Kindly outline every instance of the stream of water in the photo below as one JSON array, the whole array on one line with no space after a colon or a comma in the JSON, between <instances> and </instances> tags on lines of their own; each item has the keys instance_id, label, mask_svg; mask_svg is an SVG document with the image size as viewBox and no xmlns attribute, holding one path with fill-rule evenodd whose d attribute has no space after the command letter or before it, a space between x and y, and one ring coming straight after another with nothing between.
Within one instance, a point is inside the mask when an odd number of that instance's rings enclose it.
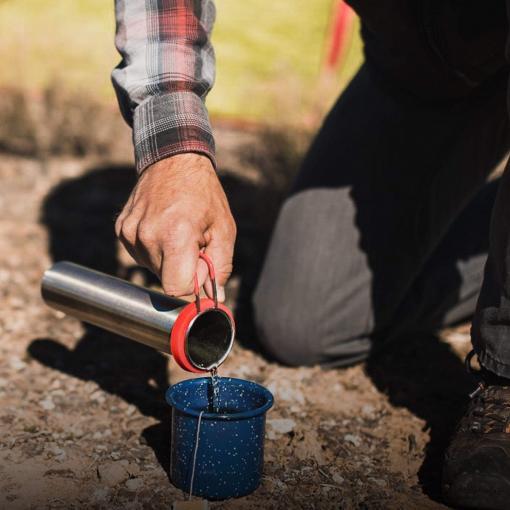
<instances>
[{"instance_id":1,"label":"stream of water","mask_svg":"<svg viewBox=\"0 0 510 510\"><path fill-rule=\"evenodd\" d=\"M211 406L212 412L216 413L220 413L220 391L219 384L220 378L217 371L217 367L213 367L210 372L211 380L212 393L211 402Z\"/></svg>"}]
</instances>

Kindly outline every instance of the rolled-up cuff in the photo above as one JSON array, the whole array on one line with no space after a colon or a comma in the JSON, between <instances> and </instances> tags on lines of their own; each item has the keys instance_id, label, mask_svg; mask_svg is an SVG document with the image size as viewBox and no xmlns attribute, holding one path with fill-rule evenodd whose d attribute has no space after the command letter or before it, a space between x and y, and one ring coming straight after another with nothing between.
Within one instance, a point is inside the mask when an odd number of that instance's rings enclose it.
<instances>
[{"instance_id":1,"label":"rolled-up cuff","mask_svg":"<svg viewBox=\"0 0 510 510\"><path fill-rule=\"evenodd\" d=\"M214 140L206 108L201 98L194 93L186 91L158 95L148 98L135 109L133 123L133 136L136 166L138 174L150 165L160 160L180 153L193 152L204 154L211 159L212 163L216 167Z\"/></svg>"}]
</instances>

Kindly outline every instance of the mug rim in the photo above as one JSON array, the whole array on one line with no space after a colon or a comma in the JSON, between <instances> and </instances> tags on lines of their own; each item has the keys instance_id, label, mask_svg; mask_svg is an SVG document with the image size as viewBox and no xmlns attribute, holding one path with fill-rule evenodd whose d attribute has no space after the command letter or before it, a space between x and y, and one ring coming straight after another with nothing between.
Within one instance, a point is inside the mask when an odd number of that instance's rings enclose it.
<instances>
[{"instance_id":1,"label":"mug rim","mask_svg":"<svg viewBox=\"0 0 510 510\"><path fill-rule=\"evenodd\" d=\"M274 396L267 388L253 381L238 378L228 377L221 377L222 380L239 383L243 386L253 388L265 398L265 402L261 406L249 410L232 413L218 413L202 412L202 419L215 420L236 420L247 419L259 416L266 413L274 404ZM165 398L168 404L173 408L187 415L193 416L197 418L200 416L201 412L183 405L175 399L175 393L184 386L197 386L209 381L211 377L198 377L200 378L186 379L169 387L166 392Z\"/></svg>"}]
</instances>

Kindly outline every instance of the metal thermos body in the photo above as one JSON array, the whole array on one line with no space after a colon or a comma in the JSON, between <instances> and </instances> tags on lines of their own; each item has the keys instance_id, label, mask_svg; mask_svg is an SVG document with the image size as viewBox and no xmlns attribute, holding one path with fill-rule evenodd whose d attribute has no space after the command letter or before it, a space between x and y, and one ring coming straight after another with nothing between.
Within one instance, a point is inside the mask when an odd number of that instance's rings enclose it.
<instances>
[{"instance_id":1,"label":"metal thermos body","mask_svg":"<svg viewBox=\"0 0 510 510\"><path fill-rule=\"evenodd\" d=\"M117 334L147 345L162 352L171 353L170 340L173 327L185 308L195 305L180 299L173 298L163 294L64 260L55 264L44 273L41 286L42 297L48 305L83 321L100 327ZM207 362L192 363L202 370L210 367L204 364L215 366L223 361L232 347L234 333L232 321L225 312L217 307L214 314L209 313L202 325L197 324L193 335L204 335L201 353L212 345L213 352L205 352L202 356L194 346L195 355L207 358ZM188 336L197 317L193 317L183 336L184 348L188 353ZM213 338L220 338L219 342L211 344ZM194 344L201 344L199 337ZM208 309L201 314L213 311Z\"/></svg>"}]
</instances>

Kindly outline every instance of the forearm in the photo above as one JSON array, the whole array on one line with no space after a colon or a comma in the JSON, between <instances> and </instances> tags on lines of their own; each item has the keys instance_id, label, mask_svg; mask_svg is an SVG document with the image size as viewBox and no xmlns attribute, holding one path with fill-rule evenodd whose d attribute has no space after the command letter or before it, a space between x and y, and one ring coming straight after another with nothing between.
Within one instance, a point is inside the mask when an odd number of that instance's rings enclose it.
<instances>
[{"instance_id":1,"label":"forearm","mask_svg":"<svg viewBox=\"0 0 510 510\"><path fill-rule=\"evenodd\" d=\"M196 152L208 156L214 164L214 142L204 100L214 81L214 53L209 39L215 16L214 3L210 0L116 0L116 46L123 59L111 75L123 116L133 128L133 137L137 170L141 172L148 166L166 157L187 152Z\"/></svg>"}]
</instances>

